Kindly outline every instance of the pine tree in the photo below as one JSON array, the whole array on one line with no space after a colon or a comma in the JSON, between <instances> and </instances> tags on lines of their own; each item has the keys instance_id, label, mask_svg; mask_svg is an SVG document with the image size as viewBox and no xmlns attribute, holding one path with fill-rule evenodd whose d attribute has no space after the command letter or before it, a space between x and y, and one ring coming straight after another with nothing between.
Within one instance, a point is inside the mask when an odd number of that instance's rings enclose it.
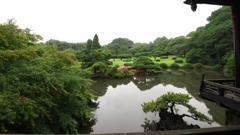
<instances>
[{"instance_id":1,"label":"pine tree","mask_svg":"<svg viewBox=\"0 0 240 135\"><path fill-rule=\"evenodd\" d=\"M99 49L101 47L99 43L99 39L97 34L96 33L93 39L92 45L92 49Z\"/></svg>"}]
</instances>

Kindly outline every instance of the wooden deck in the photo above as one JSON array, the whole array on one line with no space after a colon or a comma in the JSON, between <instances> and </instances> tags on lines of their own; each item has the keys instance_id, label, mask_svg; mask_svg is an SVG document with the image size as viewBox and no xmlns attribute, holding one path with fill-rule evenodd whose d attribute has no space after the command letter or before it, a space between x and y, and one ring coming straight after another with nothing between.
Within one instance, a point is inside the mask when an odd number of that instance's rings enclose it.
<instances>
[{"instance_id":1,"label":"wooden deck","mask_svg":"<svg viewBox=\"0 0 240 135\"><path fill-rule=\"evenodd\" d=\"M223 80L219 79L211 80L204 80L204 75L203 77L200 88L200 96L209 100L211 100L219 104L229 108L240 112L240 88L233 87L235 86L235 81L233 80Z\"/></svg>"}]
</instances>

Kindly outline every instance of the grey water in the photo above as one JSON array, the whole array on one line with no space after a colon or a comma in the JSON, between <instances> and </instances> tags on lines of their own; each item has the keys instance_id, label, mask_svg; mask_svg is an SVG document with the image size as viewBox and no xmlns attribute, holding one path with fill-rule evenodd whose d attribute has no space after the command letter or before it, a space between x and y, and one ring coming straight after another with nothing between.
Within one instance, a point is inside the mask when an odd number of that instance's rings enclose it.
<instances>
[{"instance_id":1,"label":"grey water","mask_svg":"<svg viewBox=\"0 0 240 135\"><path fill-rule=\"evenodd\" d=\"M203 113L207 116L212 119L212 123L192 119L190 118L184 117L183 120L186 124L191 125L196 125L201 128L214 127L218 127L226 125L230 125L234 123L234 112L220 106L213 102L203 99L198 96L199 92L199 88L201 80L201 72L188 72L182 74L174 73L166 73L152 76L154 75L135 76L131 78L121 79L102 79L96 80L92 86L93 92L95 95L99 96L98 100L99 104L95 112L95 117L96 121L90 128L89 132L94 134L101 133L119 133L140 132L144 132L149 131L149 125L157 123L160 119L158 113L144 113L141 106L144 102L148 102L155 99L164 94L168 92L172 92L188 94L193 98L189 101L191 105L197 108L197 111ZM207 72L205 77L212 79L223 78L220 74L213 72ZM182 106L177 106L178 114L187 113L186 109ZM172 123L173 125L176 123Z\"/></svg>"}]
</instances>

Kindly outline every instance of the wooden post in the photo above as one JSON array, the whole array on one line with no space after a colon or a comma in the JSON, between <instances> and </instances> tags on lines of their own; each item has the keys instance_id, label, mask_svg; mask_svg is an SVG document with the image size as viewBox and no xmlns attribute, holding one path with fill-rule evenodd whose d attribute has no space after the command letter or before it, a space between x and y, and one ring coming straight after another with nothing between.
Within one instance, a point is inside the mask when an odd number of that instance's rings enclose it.
<instances>
[{"instance_id":1,"label":"wooden post","mask_svg":"<svg viewBox=\"0 0 240 135\"><path fill-rule=\"evenodd\" d=\"M201 94L201 93L204 89L204 84L205 74L202 74L202 77L200 87L200 96Z\"/></svg>"},{"instance_id":2,"label":"wooden post","mask_svg":"<svg viewBox=\"0 0 240 135\"><path fill-rule=\"evenodd\" d=\"M232 3L232 15L233 25L234 41L235 58L236 74L235 73L236 84L235 84L237 88L240 88L240 4L239 0L236 0L236 1Z\"/></svg>"}]
</instances>

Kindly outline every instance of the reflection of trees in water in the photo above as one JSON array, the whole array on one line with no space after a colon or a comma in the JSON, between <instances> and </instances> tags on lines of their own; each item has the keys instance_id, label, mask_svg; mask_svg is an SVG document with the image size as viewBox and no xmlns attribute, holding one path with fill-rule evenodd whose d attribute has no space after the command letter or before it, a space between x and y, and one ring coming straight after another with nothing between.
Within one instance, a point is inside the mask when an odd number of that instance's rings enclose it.
<instances>
[{"instance_id":1,"label":"reflection of trees in water","mask_svg":"<svg viewBox=\"0 0 240 135\"><path fill-rule=\"evenodd\" d=\"M103 79L95 80L95 81L92 86L93 93L98 96L103 96L106 92L108 87L111 86L114 88L115 88L119 85L126 85L132 81L132 78L126 78L124 79Z\"/></svg>"},{"instance_id":2,"label":"reflection of trees in water","mask_svg":"<svg viewBox=\"0 0 240 135\"><path fill-rule=\"evenodd\" d=\"M200 84L199 82L201 77L199 75L197 76L191 74L181 75L177 75L173 74L163 73L163 74L152 76L135 76L133 82L140 90L145 91L143 90L148 90L155 86L159 84L161 84L165 86L170 84L175 86L175 87L191 89L197 88ZM197 79L195 78L199 78L199 80Z\"/></svg>"},{"instance_id":3,"label":"reflection of trees in water","mask_svg":"<svg viewBox=\"0 0 240 135\"><path fill-rule=\"evenodd\" d=\"M188 124L183 120L184 115L180 115L168 112L167 110L162 110L159 114L160 120L157 122L153 120L153 121L146 119L145 120L144 124L141 126L143 127L145 132L151 131L155 131L162 130L160 131L171 130L190 129L195 128L201 128L198 125Z\"/></svg>"},{"instance_id":4,"label":"reflection of trees in water","mask_svg":"<svg viewBox=\"0 0 240 135\"><path fill-rule=\"evenodd\" d=\"M226 113L226 117L225 124L228 125L239 125L240 123L240 112L235 111L231 110L227 110Z\"/></svg>"},{"instance_id":5,"label":"reflection of trees in water","mask_svg":"<svg viewBox=\"0 0 240 135\"><path fill-rule=\"evenodd\" d=\"M222 125L225 125L225 120L226 118L225 113L227 109L219 105L214 102L208 100L204 100L204 102L207 107L208 108L209 108L208 112L212 117L213 120ZM201 100L203 100L202 98Z\"/></svg>"},{"instance_id":6,"label":"reflection of trees in water","mask_svg":"<svg viewBox=\"0 0 240 135\"><path fill-rule=\"evenodd\" d=\"M133 80L132 81L141 91L148 90L157 85L160 83L157 76L155 75L156 76L151 75L153 76L145 75L146 76L142 75L140 76L135 76Z\"/></svg>"},{"instance_id":7,"label":"reflection of trees in water","mask_svg":"<svg viewBox=\"0 0 240 135\"><path fill-rule=\"evenodd\" d=\"M94 93L99 96L103 96L106 91L108 86L112 86L114 88L118 86L119 85L127 84L131 82L132 81L140 90L145 91L143 90L148 90L155 86L159 84L163 84L165 86L170 84L176 86L174 87L182 88L186 88L190 94L194 96L195 98L200 99L198 96L198 92L200 84L201 77L201 73L193 72L189 72L182 75L180 75L165 73L158 75L146 75L134 76L133 78L117 79L104 79L94 80L97 82L93 83L92 88L95 92ZM218 75L211 75L213 74L209 75L212 78L216 78L220 76Z\"/></svg>"}]
</instances>

